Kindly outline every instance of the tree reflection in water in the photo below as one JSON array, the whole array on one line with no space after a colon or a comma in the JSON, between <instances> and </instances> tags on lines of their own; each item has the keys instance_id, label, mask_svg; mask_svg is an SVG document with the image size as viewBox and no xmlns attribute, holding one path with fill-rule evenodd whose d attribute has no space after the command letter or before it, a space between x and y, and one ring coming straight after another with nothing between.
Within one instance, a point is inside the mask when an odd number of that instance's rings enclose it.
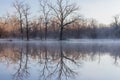
<instances>
[{"instance_id":1,"label":"tree reflection in water","mask_svg":"<svg viewBox=\"0 0 120 80\"><path fill-rule=\"evenodd\" d=\"M67 65L66 62L69 61L73 63L75 64L73 65L77 65L77 63L75 59L71 58L69 58L69 56L64 55L66 54L68 54L63 51L63 46L61 42L60 44L60 45L59 49L60 47L59 51L60 49L59 53L57 53L56 59L54 57L55 52L51 57L53 58L50 60L48 59L51 59L47 57L50 57L46 55L48 55L46 47L45 48L45 52L44 50L45 54L44 63L42 63L43 65L43 67L41 71L40 72L40 80L53 80L53 79L57 80L61 80L66 79L66 80L71 77L71 78L75 76L77 73L69 66L71 65ZM57 59L57 62L53 64L52 63L55 59L56 61ZM51 63L51 66L50 64Z\"/></svg>"},{"instance_id":2,"label":"tree reflection in water","mask_svg":"<svg viewBox=\"0 0 120 80\"><path fill-rule=\"evenodd\" d=\"M74 63L74 65L78 66L76 61L75 58L69 58L69 57L65 51L63 51L63 46L61 42L58 47L57 45L57 48L53 47L52 49L55 49L55 51L50 49L49 48L47 45L38 46L34 46L34 47L28 44L23 45L15 48L18 50L14 50L14 52L18 52L20 54L19 59L19 63L17 67L17 69L13 76L13 80L22 80L28 78L29 78L30 73L29 71L28 62L31 62L29 61L29 57L31 58L32 56L32 58L36 56L38 56L40 67L39 79L42 80L48 80L52 79L51 80L55 78L55 80L62 80L63 78L66 79L74 77L77 73L67 64L65 63L68 61L72 63Z\"/></svg>"},{"instance_id":3,"label":"tree reflection in water","mask_svg":"<svg viewBox=\"0 0 120 80\"><path fill-rule=\"evenodd\" d=\"M120 49L120 45L116 45L92 44L88 45L84 44L79 44L61 43L52 44L46 43L37 44L27 43L23 44L9 43L1 43L0 46L0 63L2 62L14 66L14 69L12 73L13 79L11 80L25 80L29 78L31 80L32 80L31 75L32 77L32 69L35 68L37 77L39 77L39 80L69 80L73 78L73 80L74 80L77 75L77 68L81 68L80 67L85 64L82 62L89 60L93 61L98 60L99 64L100 62L100 58L105 55L108 55L115 60L114 61L113 63L116 65L119 65L120 57L120 52L119 54ZM35 63L34 65L32 64Z\"/></svg>"},{"instance_id":4,"label":"tree reflection in water","mask_svg":"<svg viewBox=\"0 0 120 80\"><path fill-rule=\"evenodd\" d=\"M20 54L19 60L19 64L17 70L13 75L13 80L21 80L25 78L29 77L30 74L28 70L29 69L28 66L28 62L29 48L29 44L26 44L25 47L26 50L24 52L24 47L20 47L20 49L18 49L18 53ZM24 57L25 55L25 59ZM19 50L20 50L20 51L19 52ZM24 58L24 59L23 60L23 58Z\"/></svg>"}]
</instances>

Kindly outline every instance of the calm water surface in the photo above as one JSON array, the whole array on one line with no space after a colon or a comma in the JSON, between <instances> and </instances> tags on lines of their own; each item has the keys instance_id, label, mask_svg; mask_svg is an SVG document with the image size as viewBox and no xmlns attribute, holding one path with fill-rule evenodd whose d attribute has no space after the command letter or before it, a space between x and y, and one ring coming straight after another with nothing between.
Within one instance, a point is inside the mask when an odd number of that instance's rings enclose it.
<instances>
[{"instance_id":1,"label":"calm water surface","mask_svg":"<svg viewBox=\"0 0 120 80\"><path fill-rule=\"evenodd\" d=\"M41 43L37 44L33 43L0 43L0 80L120 80L120 44L96 44L98 43L92 44L70 43Z\"/></svg>"}]
</instances>

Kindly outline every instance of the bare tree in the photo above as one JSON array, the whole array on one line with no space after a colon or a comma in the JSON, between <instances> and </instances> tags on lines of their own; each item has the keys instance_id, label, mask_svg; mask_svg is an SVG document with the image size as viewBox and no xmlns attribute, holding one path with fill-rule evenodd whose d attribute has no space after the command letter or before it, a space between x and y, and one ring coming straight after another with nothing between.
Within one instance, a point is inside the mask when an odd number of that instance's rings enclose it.
<instances>
[{"instance_id":1,"label":"bare tree","mask_svg":"<svg viewBox=\"0 0 120 80\"><path fill-rule=\"evenodd\" d=\"M15 0L15 3L14 1L13 5L17 12L19 17L19 22L21 35L22 41L23 39L23 28L22 24L23 26L22 14L23 2L19 2L19 0Z\"/></svg>"},{"instance_id":2,"label":"bare tree","mask_svg":"<svg viewBox=\"0 0 120 80\"><path fill-rule=\"evenodd\" d=\"M91 33L91 38L95 39L96 37L97 39L97 30L96 32L97 25L97 21L95 19L91 19L90 22L90 27L92 28Z\"/></svg>"},{"instance_id":3,"label":"bare tree","mask_svg":"<svg viewBox=\"0 0 120 80\"><path fill-rule=\"evenodd\" d=\"M115 30L114 31L115 36L120 38L120 34L119 21L119 15L117 15L113 17L114 19Z\"/></svg>"},{"instance_id":4,"label":"bare tree","mask_svg":"<svg viewBox=\"0 0 120 80\"><path fill-rule=\"evenodd\" d=\"M40 4L40 9L42 10L40 10L42 13L44 21L45 29L45 41L47 39L48 27L49 20L50 18L50 14L49 16L50 12L50 9L48 5L48 0L39 0Z\"/></svg>"},{"instance_id":5,"label":"bare tree","mask_svg":"<svg viewBox=\"0 0 120 80\"><path fill-rule=\"evenodd\" d=\"M43 21L43 18L41 17L37 20L39 21L38 26L39 32L39 36L42 41L43 37L43 32L42 34L43 30L42 28L43 24L42 25Z\"/></svg>"},{"instance_id":6,"label":"bare tree","mask_svg":"<svg viewBox=\"0 0 120 80\"><path fill-rule=\"evenodd\" d=\"M25 25L26 29L26 33L27 41L29 40L29 24L28 17L30 13L30 6L27 4L26 3L22 9L25 19L25 23L26 27Z\"/></svg>"},{"instance_id":7,"label":"bare tree","mask_svg":"<svg viewBox=\"0 0 120 80\"><path fill-rule=\"evenodd\" d=\"M54 12L55 15L58 20L58 22L60 29L60 34L59 39L62 40L63 40L63 31L65 27L66 26L76 21L78 19L76 18L72 19L71 17L73 14L75 12L80 8L75 5L77 4L69 3L69 1L65 0L57 0L56 4L54 5L56 6L49 5Z\"/></svg>"},{"instance_id":8,"label":"bare tree","mask_svg":"<svg viewBox=\"0 0 120 80\"><path fill-rule=\"evenodd\" d=\"M119 15L117 15L113 17L114 19L114 23L117 28L119 25Z\"/></svg>"}]
</instances>

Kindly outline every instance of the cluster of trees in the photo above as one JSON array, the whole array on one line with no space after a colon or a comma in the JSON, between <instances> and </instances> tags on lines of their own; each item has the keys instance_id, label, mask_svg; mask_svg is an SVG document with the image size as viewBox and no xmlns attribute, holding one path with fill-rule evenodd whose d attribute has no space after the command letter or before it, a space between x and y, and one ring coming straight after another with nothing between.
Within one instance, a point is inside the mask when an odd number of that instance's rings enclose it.
<instances>
[{"instance_id":1,"label":"cluster of trees","mask_svg":"<svg viewBox=\"0 0 120 80\"><path fill-rule=\"evenodd\" d=\"M17 13L12 15L8 14L4 17L0 17L0 38L19 38L24 39L25 37L28 41L30 37L31 38L37 38L46 40L46 39L50 38L57 39L61 40L71 38L93 38L91 39L100 38L119 38L120 36L120 29L119 16L115 16L114 18L114 22L109 25L98 24L96 20L92 19L85 19L78 15L77 16L77 11L79 11L79 7L76 6L76 4L69 2L66 0L56 0L56 4L55 2L54 5L48 0L39 0L40 11L39 14L39 18L31 18L31 7L27 4L24 2L20 2L20 0L16 0L13 2L13 6Z\"/></svg>"}]
</instances>

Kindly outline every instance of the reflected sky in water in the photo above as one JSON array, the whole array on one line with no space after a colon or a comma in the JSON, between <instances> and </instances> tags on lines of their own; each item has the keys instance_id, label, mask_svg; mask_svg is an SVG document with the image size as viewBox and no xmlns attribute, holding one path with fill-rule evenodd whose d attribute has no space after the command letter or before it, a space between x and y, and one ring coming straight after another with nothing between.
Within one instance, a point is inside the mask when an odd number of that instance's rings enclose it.
<instances>
[{"instance_id":1,"label":"reflected sky in water","mask_svg":"<svg viewBox=\"0 0 120 80\"><path fill-rule=\"evenodd\" d=\"M64 43L41 43L37 44L31 43L25 43L21 44L15 43L0 43L0 80L119 80L120 78L119 73L120 75L120 45L112 44L96 44L98 43L92 44L72 43L66 43L62 42Z\"/></svg>"}]
</instances>

